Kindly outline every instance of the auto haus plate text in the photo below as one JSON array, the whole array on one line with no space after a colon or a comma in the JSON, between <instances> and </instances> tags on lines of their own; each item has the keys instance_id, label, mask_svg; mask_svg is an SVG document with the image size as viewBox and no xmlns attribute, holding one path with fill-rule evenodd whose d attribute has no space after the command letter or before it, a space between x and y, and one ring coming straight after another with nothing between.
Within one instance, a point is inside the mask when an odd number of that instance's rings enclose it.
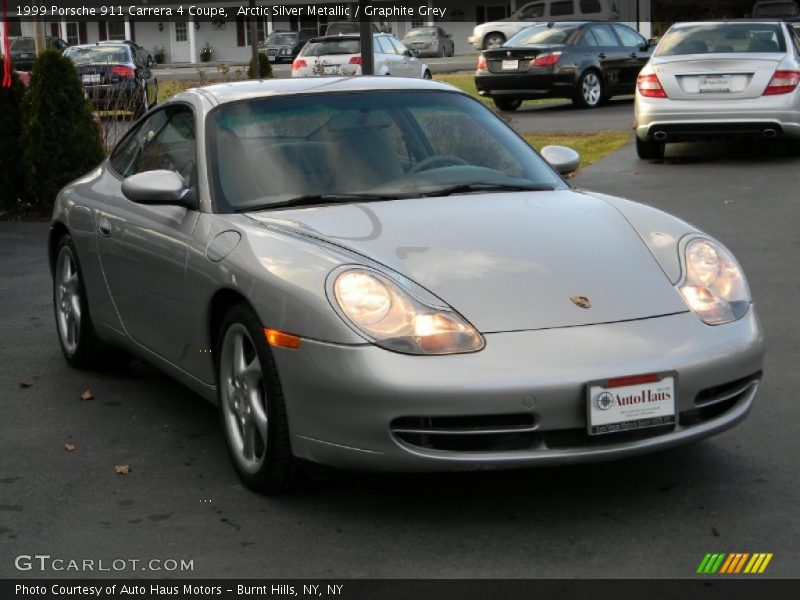
<instances>
[{"instance_id":1,"label":"auto haus plate text","mask_svg":"<svg viewBox=\"0 0 800 600\"><path fill-rule=\"evenodd\" d=\"M17 584L15 588L15 597L60 596L106 598L116 597L121 598L142 597L146 598L157 597L170 597L191 598L209 596L220 596L234 594L238 597L273 596L280 597L340 597L344 590L344 584L310 584L296 585L282 584L260 585L236 585L160 584L126 584L92 585L60 584L37 585Z\"/></svg>"}]
</instances>

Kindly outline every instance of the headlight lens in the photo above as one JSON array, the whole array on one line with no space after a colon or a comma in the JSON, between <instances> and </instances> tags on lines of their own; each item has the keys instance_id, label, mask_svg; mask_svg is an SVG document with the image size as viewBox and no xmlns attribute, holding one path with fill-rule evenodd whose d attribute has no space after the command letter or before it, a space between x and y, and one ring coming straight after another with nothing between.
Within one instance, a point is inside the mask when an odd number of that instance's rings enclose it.
<instances>
[{"instance_id":1,"label":"headlight lens","mask_svg":"<svg viewBox=\"0 0 800 600\"><path fill-rule=\"evenodd\" d=\"M686 276L680 290L689 307L707 324L716 325L730 322L742 317L747 311L750 301L746 280L735 258L721 245L706 239L694 239L685 248Z\"/></svg>"},{"instance_id":2,"label":"headlight lens","mask_svg":"<svg viewBox=\"0 0 800 600\"><path fill-rule=\"evenodd\" d=\"M363 269L350 269L339 274L334 281L333 288L336 302L344 315L354 326L377 345L393 351L409 354L448 354L473 352L483 348L484 340L474 327L452 310L428 305L414 297L388 278L374 271Z\"/></svg>"}]
</instances>

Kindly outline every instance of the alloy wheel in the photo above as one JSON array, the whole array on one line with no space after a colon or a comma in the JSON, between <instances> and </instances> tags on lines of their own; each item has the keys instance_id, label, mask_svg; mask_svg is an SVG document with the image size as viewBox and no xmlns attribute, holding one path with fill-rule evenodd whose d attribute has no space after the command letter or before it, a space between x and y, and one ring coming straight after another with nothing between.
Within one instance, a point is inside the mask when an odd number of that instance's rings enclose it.
<instances>
[{"instance_id":1,"label":"alloy wheel","mask_svg":"<svg viewBox=\"0 0 800 600\"><path fill-rule=\"evenodd\" d=\"M56 308L58 332L64 348L67 354L72 355L76 353L79 342L82 314L80 296L80 284L78 271L75 259L69 247L63 247L59 253L56 268L57 285L56 298Z\"/></svg>"},{"instance_id":2,"label":"alloy wheel","mask_svg":"<svg viewBox=\"0 0 800 600\"><path fill-rule=\"evenodd\" d=\"M600 102L602 95L602 85L598 76L593 72L586 74L582 82L582 93L584 101L587 106L597 106Z\"/></svg>"}]
</instances>

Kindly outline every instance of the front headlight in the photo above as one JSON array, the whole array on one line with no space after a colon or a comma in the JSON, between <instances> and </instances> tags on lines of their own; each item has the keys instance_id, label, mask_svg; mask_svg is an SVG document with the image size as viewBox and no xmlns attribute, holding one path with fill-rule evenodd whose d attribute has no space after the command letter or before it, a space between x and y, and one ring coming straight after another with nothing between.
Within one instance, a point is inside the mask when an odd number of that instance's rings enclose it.
<instances>
[{"instance_id":1,"label":"front headlight","mask_svg":"<svg viewBox=\"0 0 800 600\"><path fill-rule=\"evenodd\" d=\"M680 290L687 304L706 324L715 325L726 323L739 319L747 312L750 300L747 284L741 269L732 254L719 244L707 239L695 239L686 244L685 253L686 274Z\"/></svg>"},{"instance_id":2,"label":"front headlight","mask_svg":"<svg viewBox=\"0 0 800 600\"><path fill-rule=\"evenodd\" d=\"M448 354L474 352L484 348L484 339L472 326L450 308L433 306L420 300L381 273L365 268L352 268L339 273L333 283L333 294L336 305L345 319L366 337L380 347L405 354Z\"/></svg>"}]
</instances>

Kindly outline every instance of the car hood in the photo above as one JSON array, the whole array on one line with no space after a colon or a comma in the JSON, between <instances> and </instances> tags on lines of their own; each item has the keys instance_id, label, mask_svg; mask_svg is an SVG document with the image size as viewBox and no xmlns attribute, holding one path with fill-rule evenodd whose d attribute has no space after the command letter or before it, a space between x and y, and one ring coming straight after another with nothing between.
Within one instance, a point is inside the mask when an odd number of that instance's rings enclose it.
<instances>
[{"instance_id":1,"label":"car hood","mask_svg":"<svg viewBox=\"0 0 800 600\"><path fill-rule=\"evenodd\" d=\"M481 333L577 326L639 319L687 311L687 307L645 243L617 208L593 195L566 189L552 192L481 194L264 211L248 215L269 226L332 244L371 259L427 288L467 318ZM579 296L588 297L591 307L582 309L570 299Z\"/></svg>"}]
</instances>

